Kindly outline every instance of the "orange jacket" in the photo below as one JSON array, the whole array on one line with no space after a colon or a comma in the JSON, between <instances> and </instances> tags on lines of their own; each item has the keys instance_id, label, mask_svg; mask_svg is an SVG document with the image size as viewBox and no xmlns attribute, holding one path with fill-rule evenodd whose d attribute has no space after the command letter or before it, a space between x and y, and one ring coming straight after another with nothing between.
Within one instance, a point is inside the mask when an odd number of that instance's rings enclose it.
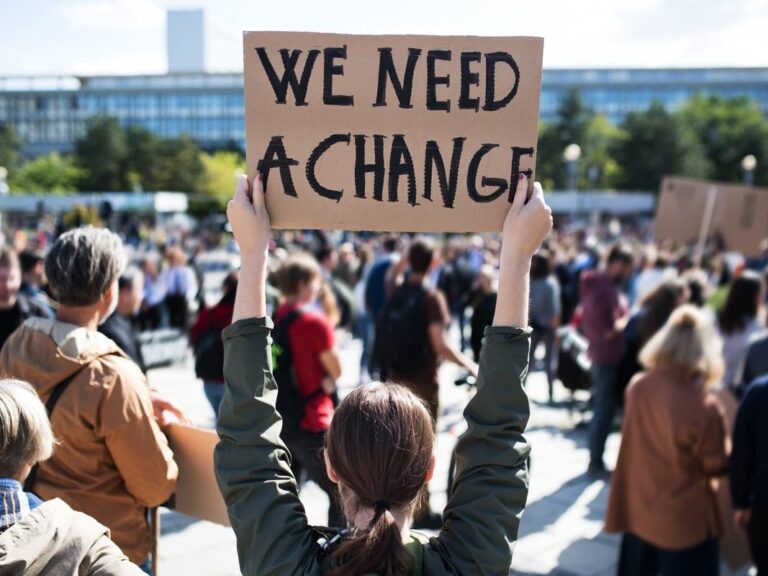
<instances>
[{"instance_id":1,"label":"orange jacket","mask_svg":"<svg viewBox=\"0 0 768 576\"><path fill-rule=\"evenodd\" d=\"M617 465L613 475L606 519L606 532L631 533L662 549L681 550L720 536L721 524L712 480L727 473L727 445L724 414L714 395L705 392L702 384L669 370L657 369L636 377L627 389L622 440Z\"/></svg>"},{"instance_id":2,"label":"orange jacket","mask_svg":"<svg viewBox=\"0 0 768 576\"><path fill-rule=\"evenodd\" d=\"M0 374L30 382L45 403L56 385L79 370L80 372L59 399L51 418L52 429L58 441L53 457L40 465L34 490L42 499L61 498L74 509L90 515L109 528L113 539L133 563L143 563L150 552L151 534L146 519L146 508L156 506L166 501L174 491L178 470L165 437L154 419L147 382L140 370L110 339L100 333L50 319L33 318L24 323L6 342L0 354Z\"/></svg>"}]
</instances>

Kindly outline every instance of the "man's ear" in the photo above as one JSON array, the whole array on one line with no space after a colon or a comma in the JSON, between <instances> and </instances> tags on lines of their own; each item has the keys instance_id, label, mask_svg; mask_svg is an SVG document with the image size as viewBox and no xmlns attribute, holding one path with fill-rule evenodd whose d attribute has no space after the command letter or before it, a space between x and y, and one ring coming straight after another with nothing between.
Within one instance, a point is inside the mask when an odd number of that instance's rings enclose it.
<instances>
[{"instance_id":1,"label":"man's ear","mask_svg":"<svg viewBox=\"0 0 768 576\"><path fill-rule=\"evenodd\" d=\"M325 465L328 478L334 483L338 484L339 478L337 474L331 465L327 450L323 449L323 453Z\"/></svg>"},{"instance_id":2,"label":"man's ear","mask_svg":"<svg viewBox=\"0 0 768 576\"><path fill-rule=\"evenodd\" d=\"M430 464L425 480L425 484L429 483L432 480L434 473L436 462L436 456L434 452L433 452L431 456Z\"/></svg>"}]
</instances>

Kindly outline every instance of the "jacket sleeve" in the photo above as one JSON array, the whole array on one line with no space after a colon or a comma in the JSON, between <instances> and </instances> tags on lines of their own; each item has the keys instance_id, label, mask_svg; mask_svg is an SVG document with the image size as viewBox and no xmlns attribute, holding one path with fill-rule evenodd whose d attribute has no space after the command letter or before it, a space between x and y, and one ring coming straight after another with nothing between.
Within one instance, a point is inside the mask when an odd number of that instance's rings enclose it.
<instances>
[{"instance_id":1,"label":"jacket sleeve","mask_svg":"<svg viewBox=\"0 0 768 576\"><path fill-rule=\"evenodd\" d=\"M715 397L711 395L706 400L706 420L702 429L702 434L697 449L697 453L703 470L706 475L712 477L726 476L728 469L728 463L725 413L722 407Z\"/></svg>"},{"instance_id":2,"label":"jacket sleeve","mask_svg":"<svg viewBox=\"0 0 768 576\"><path fill-rule=\"evenodd\" d=\"M469 428L458 442L456 449L457 473L443 517L443 527L437 538L431 540L432 546L456 574L491 575L508 575L521 516L526 504L528 489L528 472L526 462L530 449L523 435L529 416L528 398L522 386L528 367L530 331L503 327L487 327L481 353L477 392L463 412Z\"/></svg>"},{"instance_id":3,"label":"jacket sleeve","mask_svg":"<svg viewBox=\"0 0 768 576\"><path fill-rule=\"evenodd\" d=\"M104 396L100 405L98 423L100 435L104 437L106 445L125 483L126 488L143 506L154 507L166 502L175 489L178 469L167 441L155 420L148 388L143 375L133 362L121 357L115 369L116 377Z\"/></svg>"},{"instance_id":4,"label":"jacket sleeve","mask_svg":"<svg viewBox=\"0 0 768 576\"><path fill-rule=\"evenodd\" d=\"M271 370L271 321L266 318L253 318L238 321L224 331L224 374L226 387L219 414L217 429L220 439L215 451L215 466L218 483L226 503L232 527L236 535L240 567L244 576L321 574L317 559L318 547L298 496L297 485L290 468L290 454L280 438L282 421L275 408L278 389Z\"/></svg>"},{"instance_id":5,"label":"jacket sleeve","mask_svg":"<svg viewBox=\"0 0 768 576\"><path fill-rule=\"evenodd\" d=\"M107 534L104 534L94 542L93 546L89 549L80 565L78 574L86 576L146 576L144 572L137 566L129 561L116 544L111 540Z\"/></svg>"}]
</instances>

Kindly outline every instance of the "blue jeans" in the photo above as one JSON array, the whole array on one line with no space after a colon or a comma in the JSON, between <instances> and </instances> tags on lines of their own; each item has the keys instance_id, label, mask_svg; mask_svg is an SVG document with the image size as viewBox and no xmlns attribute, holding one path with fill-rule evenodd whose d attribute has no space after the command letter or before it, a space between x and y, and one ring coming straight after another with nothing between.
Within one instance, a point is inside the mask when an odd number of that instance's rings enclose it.
<instances>
[{"instance_id":1,"label":"blue jeans","mask_svg":"<svg viewBox=\"0 0 768 576\"><path fill-rule=\"evenodd\" d=\"M593 363L591 371L592 375L592 401L593 415L589 427L590 466L597 467L603 467L603 454L606 441L611 429L617 405L616 396L617 364L601 364Z\"/></svg>"},{"instance_id":2,"label":"blue jeans","mask_svg":"<svg viewBox=\"0 0 768 576\"><path fill-rule=\"evenodd\" d=\"M717 540L710 539L689 548L680 550L666 550L660 549L631 534L625 534L622 541L619 564L617 571L618 576L674 576L716 576L719 572L719 549Z\"/></svg>"},{"instance_id":3,"label":"blue jeans","mask_svg":"<svg viewBox=\"0 0 768 576\"><path fill-rule=\"evenodd\" d=\"M152 574L151 564L151 560L148 559L138 567L147 574L150 575Z\"/></svg>"},{"instance_id":4,"label":"blue jeans","mask_svg":"<svg viewBox=\"0 0 768 576\"><path fill-rule=\"evenodd\" d=\"M212 381L204 381L204 392L217 418L218 416L219 406L223 397L225 388L224 383Z\"/></svg>"}]
</instances>

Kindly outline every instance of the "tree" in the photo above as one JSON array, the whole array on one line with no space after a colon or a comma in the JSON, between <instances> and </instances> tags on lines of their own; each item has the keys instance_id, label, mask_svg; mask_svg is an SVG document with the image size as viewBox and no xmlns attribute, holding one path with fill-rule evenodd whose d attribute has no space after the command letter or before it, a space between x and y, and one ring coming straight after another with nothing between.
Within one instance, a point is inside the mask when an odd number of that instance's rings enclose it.
<instances>
[{"instance_id":1,"label":"tree","mask_svg":"<svg viewBox=\"0 0 768 576\"><path fill-rule=\"evenodd\" d=\"M220 207L224 208L232 195L237 173L245 171L245 162L241 154L230 151L218 151L212 154L202 153L200 157L204 170L204 175L200 192L215 199Z\"/></svg>"},{"instance_id":2,"label":"tree","mask_svg":"<svg viewBox=\"0 0 768 576\"><path fill-rule=\"evenodd\" d=\"M10 181L12 192L37 193L60 193L76 191L78 183L82 176L81 170L77 168L71 157L62 157L57 153L52 153L46 156L42 156L23 164Z\"/></svg>"},{"instance_id":3,"label":"tree","mask_svg":"<svg viewBox=\"0 0 768 576\"><path fill-rule=\"evenodd\" d=\"M716 96L695 96L680 111L679 116L684 124L692 129L702 144L711 165L711 175L715 180L738 182L742 180L741 160L748 154L756 155L758 162L755 178L755 184L768 184L768 122L764 117L759 104L744 97L726 99Z\"/></svg>"},{"instance_id":4,"label":"tree","mask_svg":"<svg viewBox=\"0 0 768 576\"><path fill-rule=\"evenodd\" d=\"M561 104L558 113L558 120L553 123L541 126L539 135L537 153L537 176L546 187L564 189L567 183L567 173L565 164L562 157L565 147L573 143L579 144L584 149L588 127L593 116L591 111L584 103L578 91L574 89L568 92ZM583 162L579 167L583 172Z\"/></svg>"},{"instance_id":5,"label":"tree","mask_svg":"<svg viewBox=\"0 0 768 576\"><path fill-rule=\"evenodd\" d=\"M5 167L8 171L9 178L13 177L14 172L18 166L19 160L19 154L22 146L22 142L12 125L4 124L0 124L0 166Z\"/></svg>"},{"instance_id":6,"label":"tree","mask_svg":"<svg viewBox=\"0 0 768 576\"><path fill-rule=\"evenodd\" d=\"M160 141L158 151L157 190L173 190L194 193L200 191L203 185L204 169L200 156L200 148L189 136L183 136L177 139L165 140Z\"/></svg>"},{"instance_id":7,"label":"tree","mask_svg":"<svg viewBox=\"0 0 768 576\"><path fill-rule=\"evenodd\" d=\"M583 151L580 163L583 167L581 171L580 188L591 189L615 189L621 177L622 169L613 156L613 150L616 144L623 136L622 130L610 122L604 115L592 116L587 125L582 146Z\"/></svg>"},{"instance_id":8,"label":"tree","mask_svg":"<svg viewBox=\"0 0 768 576\"><path fill-rule=\"evenodd\" d=\"M127 148L127 153L124 166L125 178L129 189L158 190L158 175L160 163L160 140L148 130L142 127L132 126L125 129L125 136Z\"/></svg>"},{"instance_id":9,"label":"tree","mask_svg":"<svg viewBox=\"0 0 768 576\"><path fill-rule=\"evenodd\" d=\"M125 133L115 118L105 117L92 119L84 136L75 142L76 160L78 167L82 169L82 175L79 185L80 190L89 191L118 191L128 189L128 183L125 170L128 153L128 148Z\"/></svg>"},{"instance_id":10,"label":"tree","mask_svg":"<svg viewBox=\"0 0 768 576\"><path fill-rule=\"evenodd\" d=\"M623 135L618 139L611 154L621 168L621 174L618 179L618 188L626 190L658 191L663 175L676 175L705 178L710 175L711 168L702 145L680 117L670 113L659 103L654 103L648 110L628 114L622 125Z\"/></svg>"}]
</instances>

